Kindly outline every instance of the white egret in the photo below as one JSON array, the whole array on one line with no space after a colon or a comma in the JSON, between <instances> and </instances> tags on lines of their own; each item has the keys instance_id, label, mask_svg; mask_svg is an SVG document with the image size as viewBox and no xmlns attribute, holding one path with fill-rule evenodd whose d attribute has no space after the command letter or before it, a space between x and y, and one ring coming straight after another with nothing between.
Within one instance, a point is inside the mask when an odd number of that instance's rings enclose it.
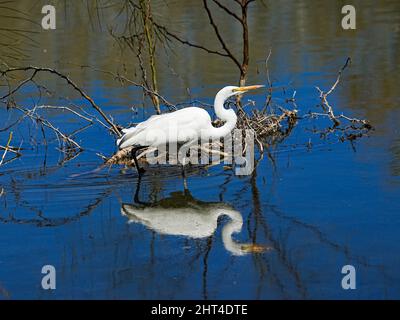
<instances>
[{"instance_id":1,"label":"white egret","mask_svg":"<svg viewBox=\"0 0 400 320\"><path fill-rule=\"evenodd\" d=\"M126 204L122 204L121 210L121 214L129 219L129 223L136 223L141 224L158 233L166 235L182 236L190 238L197 239L209 237L214 234L218 224L218 218L222 216L227 216L231 219L222 227L222 241L226 249L234 255L243 255L249 253L261 253L271 248L251 243L239 243L232 239L232 235L241 231L243 224L242 214L228 205L223 203L208 203L193 198L187 190L184 194L181 192L175 192L169 197L152 204L142 205Z\"/></svg>"},{"instance_id":2,"label":"white egret","mask_svg":"<svg viewBox=\"0 0 400 320\"><path fill-rule=\"evenodd\" d=\"M133 147L132 152L132 156L139 174L143 172L143 168L139 168L136 156L136 152L141 149L150 146L155 147L172 143L183 144L181 148L186 147L198 141L199 138L217 139L228 135L234 128L238 119L233 109L225 109L224 103L229 97L247 92L248 91L264 87L262 84L242 87L232 86L226 86L217 93L214 102L214 109L217 117L226 123L222 126L217 128L212 125L211 117L206 110L196 107L190 107L178 110L173 112L160 115L154 115L145 121L138 124L134 127L123 129L124 134L117 142L118 148L123 149L129 147Z\"/></svg>"}]
</instances>

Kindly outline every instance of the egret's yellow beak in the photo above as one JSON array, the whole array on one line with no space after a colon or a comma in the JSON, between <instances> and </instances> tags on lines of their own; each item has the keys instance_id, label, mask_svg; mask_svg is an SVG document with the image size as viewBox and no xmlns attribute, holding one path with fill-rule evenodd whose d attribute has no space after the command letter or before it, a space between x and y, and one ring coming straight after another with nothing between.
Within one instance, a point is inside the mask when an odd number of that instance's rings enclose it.
<instances>
[{"instance_id":1,"label":"egret's yellow beak","mask_svg":"<svg viewBox=\"0 0 400 320\"><path fill-rule=\"evenodd\" d=\"M252 244L242 244L241 246L241 250L246 253L261 253L272 250L273 249L272 247L258 244L254 244L250 243Z\"/></svg>"},{"instance_id":2,"label":"egret's yellow beak","mask_svg":"<svg viewBox=\"0 0 400 320\"><path fill-rule=\"evenodd\" d=\"M248 86L240 87L236 89L233 89L234 92L245 92L251 90L259 89L260 88L265 87L265 85L251 85L253 86Z\"/></svg>"}]
</instances>

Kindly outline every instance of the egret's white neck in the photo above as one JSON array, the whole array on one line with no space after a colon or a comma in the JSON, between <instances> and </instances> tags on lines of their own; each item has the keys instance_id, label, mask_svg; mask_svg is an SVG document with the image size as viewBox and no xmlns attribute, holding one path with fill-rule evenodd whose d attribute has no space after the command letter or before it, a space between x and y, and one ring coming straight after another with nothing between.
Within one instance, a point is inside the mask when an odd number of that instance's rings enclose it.
<instances>
[{"instance_id":1,"label":"egret's white neck","mask_svg":"<svg viewBox=\"0 0 400 320\"><path fill-rule=\"evenodd\" d=\"M230 252L235 255L241 255L245 254L240 243L237 242L232 239L232 234L240 232L242 228L243 223L243 219L241 214L234 210L223 210L219 215L227 215L231 220L223 227L222 232L222 240L225 247Z\"/></svg>"},{"instance_id":2,"label":"egret's white neck","mask_svg":"<svg viewBox=\"0 0 400 320\"><path fill-rule=\"evenodd\" d=\"M223 126L216 128L214 127L210 128L209 134L210 138L217 138L224 137L227 135L236 127L237 117L235 113L232 109L224 109L224 102L228 99L224 95L219 92L215 98L214 105L214 109L217 117L226 122Z\"/></svg>"}]
</instances>

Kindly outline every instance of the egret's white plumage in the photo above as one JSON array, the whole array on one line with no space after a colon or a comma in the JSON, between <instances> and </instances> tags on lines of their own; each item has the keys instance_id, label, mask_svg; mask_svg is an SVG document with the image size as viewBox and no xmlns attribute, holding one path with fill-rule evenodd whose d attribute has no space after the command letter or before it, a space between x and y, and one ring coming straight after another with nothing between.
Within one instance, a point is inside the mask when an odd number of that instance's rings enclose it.
<instances>
[{"instance_id":1,"label":"egret's white plumage","mask_svg":"<svg viewBox=\"0 0 400 320\"><path fill-rule=\"evenodd\" d=\"M163 201L158 204L154 204L146 207L128 204L123 204L121 208L121 214L127 217L130 223L139 223L160 234L169 235L182 236L196 239L209 237L214 234L218 224L218 218L222 216L228 216L231 220L225 224L222 230L222 240L225 248L234 255L242 255L251 252L255 248L260 250L261 246L239 243L232 239L232 235L241 231L243 223L243 219L241 214L226 204L220 203L206 203L198 201L188 202L186 206L177 207L177 203L182 199L172 197ZM165 203L172 203L172 205L165 205Z\"/></svg>"},{"instance_id":2,"label":"egret's white plumage","mask_svg":"<svg viewBox=\"0 0 400 320\"><path fill-rule=\"evenodd\" d=\"M123 130L124 135L116 141L120 149L132 146L137 147L151 146L156 147L160 145L165 145L169 143L189 143L192 141L196 141L201 138L208 138L212 139L224 137L232 131L236 125L237 117L233 109L224 109L224 103L229 97L246 92L246 91L263 87L259 85L243 87L229 86L225 87L218 92L215 98L214 107L217 117L226 123L222 126L217 128L212 125L211 117L206 110L196 107L189 107L165 114L152 116L145 121L138 124L134 127L128 128Z\"/></svg>"}]
</instances>

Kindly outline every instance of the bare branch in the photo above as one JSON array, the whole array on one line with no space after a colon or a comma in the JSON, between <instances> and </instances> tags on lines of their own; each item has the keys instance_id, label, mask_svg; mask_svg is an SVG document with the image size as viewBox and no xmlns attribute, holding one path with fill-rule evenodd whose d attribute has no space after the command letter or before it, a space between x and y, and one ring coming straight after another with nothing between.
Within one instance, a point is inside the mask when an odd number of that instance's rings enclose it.
<instances>
[{"instance_id":1,"label":"bare branch","mask_svg":"<svg viewBox=\"0 0 400 320\"><path fill-rule=\"evenodd\" d=\"M329 90L329 91L325 93L326 92L322 91L319 87L316 87L320 94L320 98L322 103L322 106L326 109L327 113L334 124L334 128L340 125L340 122L333 112L333 108L330 105L327 99L327 98L335 89L339 83L341 78L342 72L344 71L351 61L351 57L348 57L345 63L341 69L340 69L337 77L335 82Z\"/></svg>"},{"instance_id":2,"label":"bare branch","mask_svg":"<svg viewBox=\"0 0 400 320\"><path fill-rule=\"evenodd\" d=\"M217 55L225 57L229 57L229 55L225 53L207 48L207 47L197 44L181 38L177 35L169 31L166 27L153 22L156 27L165 35L170 37L176 40L182 44L192 47L200 49L208 53Z\"/></svg>"},{"instance_id":3,"label":"bare branch","mask_svg":"<svg viewBox=\"0 0 400 320\"><path fill-rule=\"evenodd\" d=\"M43 105L35 107L38 109L51 109L64 110L68 111L85 120L91 123L93 123L93 119L91 119L82 115L74 110L68 107L62 106L56 106L44 105Z\"/></svg>"},{"instance_id":4,"label":"bare branch","mask_svg":"<svg viewBox=\"0 0 400 320\"><path fill-rule=\"evenodd\" d=\"M229 8L222 4L217 0L212 0L215 4L226 12L230 15L232 16L241 23L243 23L243 21L241 17L240 17L235 13L229 9Z\"/></svg>"},{"instance_id":5,"label":"bare branch","mask_svg":"<svg viewBox=\"0 0 400 320\"><path fill-rule=\"evenodd\" d=\"M339 71L337 78L335 82L332 86L330 90L325 94L327 96L332 93L332 92L336 87L340 81L340 80L342 73L347 67L351 62L351 58L349 56L344 64Z\"/></svg>"},{"instance_id":6,"label":"bare branch","mask_svg":"<svg viewBox=\"0 0 400 320\"><path fill-rule=\"evenodd\" d=\"M79 92L84 99L88 101L91 105L103 118L110 126L110 130L120 138L121 134L118 128L106 115L103 111L94 101L94 100L81 89L71 80L70 80L68 76L64 75L56 70L49 68L44 68L32 66L27 67L10 68L0 72L0 74L4 76L8 73L19 71L25 71L34 70L36 75L39 72L48 72L56 75L67 81L68 84L72 86L75 90ZM31 81L32 79L27 78Z\"/></svg>"},{"instance_id":7,"label":"bare branch","mask_svg":"<svg viewBox=\"0 0 400 320\"><path fill-rule=\"evenodd\" d=\"M70 146L79 150L83 150L83 149L78 143L55 127L51 122L46 119L44 119L37 114L35 110L36 108L29 110L26 109L18 106L14 106L14 108L22 112L27 116L36 122L37 122L50 129L53 130L57 137L58 138L60 137L62 140Z\"/></svg>"},{"instance_id":8,"label":"bare branch","mask_svg":"<svg viewBox=\"0 0 400 320\"><path fill-rule=\"evenodd\" d=\"M227 46L223 38L222 37L218 28L214 21L212 14L208 6L207 1L208 0L203 0L203 4L208 16L210 24L211 24L220 43L222 47L229 57L237 66L242 73L243 71L243 70L242 66L235 56L232 53Z\"/></svg>"},{"instance_id":9,"label":"bare branch","mask_svg":"<svg viewBox=\"0 0 400 320\"><path fill-rule=\"evenodd\" d=\"M30 81L33 80L34 76L36 75L37 71L35 70L32 75L28 78L19 83L16 87L7 94L1 97L0 96L0 100L2 100L10 96L16 92L24 85Z\"/></svg>"},{"instance_id":10,"label":"bare branch","mask_svg":"<svg viewBox=\"0 0 400 320\"><path fill-rule=\"evenodd\" d=\"M23 155L19 152L20 150L21 149L10 145L7 147L8 146L4 146L0 145L0 149L5 151L7 149L9 150L7 151L15 154L19 156Z\"/></svg>"},{"instance_id":11,"label":"bare branch","mask_svg":"<svg viewBox=\"0 0 400 320\"><path fill-rule=\"evenodd\" d=\"M269 60L271 56L272 52L272 50L270 49L267 57L265 61L265 65L267 77L268 84L270 89L272 89L272 84L270 79L269 66L268 67Z\"/></svg>"},{"instance_id":12,"label":"bare branch","mask_svg":"<svg viewBox=\"0 0 400 320\"><path fill-rule=\"evenodd\" d=\"M13 134L12 130L9 134L9 137L6 145L5 150L2 157L0 162L0 166L2 165L6 155L9 149L10 144L12 139Z\"/></svg>"}]
</instances>

